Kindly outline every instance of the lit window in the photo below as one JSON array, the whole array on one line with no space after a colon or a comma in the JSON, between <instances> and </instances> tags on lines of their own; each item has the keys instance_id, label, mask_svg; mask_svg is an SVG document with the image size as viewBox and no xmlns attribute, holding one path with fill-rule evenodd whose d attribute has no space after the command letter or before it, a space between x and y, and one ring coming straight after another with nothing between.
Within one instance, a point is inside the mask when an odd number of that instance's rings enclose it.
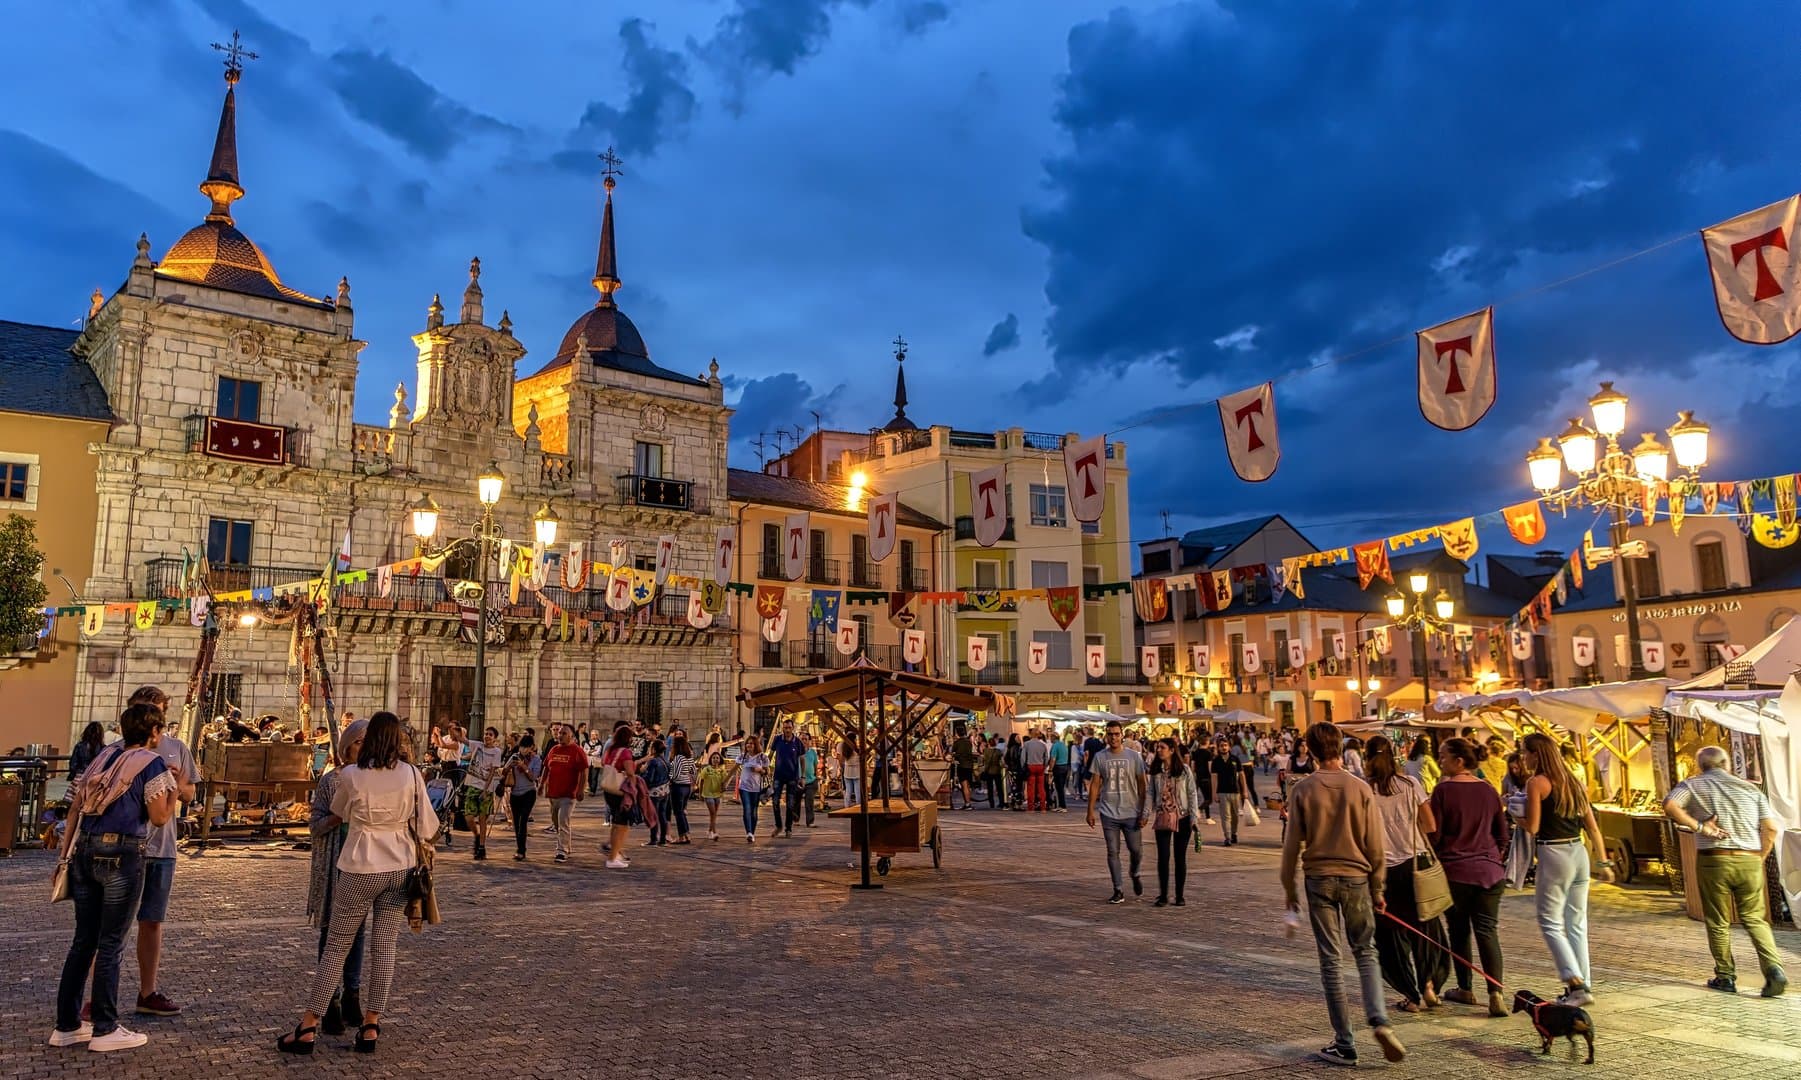
<instances>
[{"instance_id":1,"label":"lit window","mask_svg":"<svg viewBox=\"0 0 1801 1080\"><path fill-rule=\"evenodd\" d=\"M1035 526L1068 527L1068 518L1066 500L1066 489L1060 485L1031 484L1029 490L1029 507L1031 524Z\"/></svg>"}]
</instances>

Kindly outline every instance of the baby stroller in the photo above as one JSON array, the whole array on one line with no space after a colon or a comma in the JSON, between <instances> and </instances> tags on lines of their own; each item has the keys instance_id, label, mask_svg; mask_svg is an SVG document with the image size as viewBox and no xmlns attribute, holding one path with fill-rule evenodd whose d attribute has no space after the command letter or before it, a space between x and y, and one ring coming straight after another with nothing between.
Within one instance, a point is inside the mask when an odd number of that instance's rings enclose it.
<instances>
[{"instance_id":1,"label":"baby stroller","mask_svg":"<svg viewBox=\"0 0 1801 1080\"><path fill-rule=\"evenodd\" d=\"M461 803L461 788L445 775L439 774L426 783L426 792L429 803L437 817L439 824L438 833L431 839L434 846L441 841L446 847L450 846L452 827L456 809Z\"/></svg>"}]
</instances>

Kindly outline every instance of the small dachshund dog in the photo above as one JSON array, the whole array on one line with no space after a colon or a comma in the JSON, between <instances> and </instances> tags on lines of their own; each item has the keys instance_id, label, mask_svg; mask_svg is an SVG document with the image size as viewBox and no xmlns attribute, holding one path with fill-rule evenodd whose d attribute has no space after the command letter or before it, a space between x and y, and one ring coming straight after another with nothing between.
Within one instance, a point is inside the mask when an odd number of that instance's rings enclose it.
<instances>
[{"instance_id":1,"label":"small dachshund dog","mask_svg":"<svg viewBox=\"0 0 1801 1080\"><path fill-rule=\"evenodd\" d=\"M1573 1044L1578 1035L1587 1042L1587 1056L1585 1064L1594 1064L1594 1027L1591 1016L1583 1008L1563 1005L1542 999L1530 991L1520 990L1514 995L1512 1013L1527 1012L1542 1043L1541 1053L1548 1055L1553 1039L1563 1036Z\"/></svg>"}]
</instances>

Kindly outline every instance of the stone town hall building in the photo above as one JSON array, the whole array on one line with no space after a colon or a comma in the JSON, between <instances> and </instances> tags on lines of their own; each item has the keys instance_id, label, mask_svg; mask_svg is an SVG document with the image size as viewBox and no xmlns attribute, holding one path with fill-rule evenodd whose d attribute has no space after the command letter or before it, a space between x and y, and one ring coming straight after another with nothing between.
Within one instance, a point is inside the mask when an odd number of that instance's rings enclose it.
<instances>
[{"instance_id":1,"label":"stone town hall building","mask_svg":"<svg viewBox=\"0 0 1801 1080\"><path fill-rule=\"evenodd\" d=\"M369 567L414 555L406 507L427 493L443 508L439 536L463 533L480 515L475 478L493 460L507 480L496 514L508 538L530 539L532 513L547 502L561 519L557 549L575 539L604 562L609 541L624 539L638 565L648 565L659 534L678 536L677 573L699 575L711 564L714 531L731 523L726 495L728 419L718 368L694 377L660 367L614 298L618 286L610 175L593 284L599 294L531 376L514 375L527 350L504 312L490 324L475 262L454 321L435 297L417 335L418 373L411 399L400 386L385 427L354 421L359 350L349 283L340 280L335 297L313 297L288 286L234 218L234 203L245 194L238 168L233 64L211 161L200 190L211 202L205 217L157 259L143 236L122 286L108 298L96 292L90 317L72 348L97 374L116 420L98 455L99 525L84 600L179 596L184 552L206 555L215 591L269 587L318 575L349 529L354 567ZM730 713L729 629L690 630L683 596L668 596L627 616L608 616L596 581L577 593L549 590L561 607L614 620L598 643L551 641L530 592L505 610L506 642L488 652L488 718L506 727L639 715L701 723ZM459 639L459 616L439 577L396 581L393 595L379 599L374 582L347 588L329 658L340 708L394 710L418 727L465 716L473 682L473 646ZM140 683L157 683L181 699L201 632L166 615L144 632L119 615L80 647L72 737L90 719L111 720ZM203 707L209 713L228 700L252 715L273 711L293 722L298 694L285 630L232 626L225 629Z\"/></svg>"}]
</instances>

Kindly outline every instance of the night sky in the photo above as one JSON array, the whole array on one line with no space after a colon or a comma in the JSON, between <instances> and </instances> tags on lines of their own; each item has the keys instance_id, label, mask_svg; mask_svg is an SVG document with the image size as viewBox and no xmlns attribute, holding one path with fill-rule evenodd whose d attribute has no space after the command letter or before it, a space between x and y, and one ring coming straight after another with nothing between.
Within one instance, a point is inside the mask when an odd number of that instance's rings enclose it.
<instances>
[{"instance_id":1,"label":"night sky","mask_svg":"<svg viewBox=\"0 0 1801 1080\"><path fill-rule=\"evenodd\" d=\"M781 426L869 428L892 415L892 338L905 335L912 418L980 430L1115 431L1130 444L1135 536L1243 516L1280 511L1321 543L1346 543L1494 509L1530 495L1522 458L1537 436L1557 433L1605 377L1634 395L1631 432L1667 427L1684 407L1714 425L1714 480L1797 470L1797 349L1736 344L1718 324L1696 229L1791 194L1801 185L1801 69L1789 61L1795 7L1777 4L1364 4L1328 1L1144 4L1066 0L736 0L562 4L382 3L380 16L239 0L15 7L0 46L0 254L0 318L75 326L94 287L117 288L143 230L156 256L205 213L202 179L224 87L209 45L238 28L256 53L240 88L241 226L293 287L327 297L349 275L363 351L358 419L382 423L434 291L454 314L470 255L481 255L490 323L508 308L533 372L588 305L599 213L596 154L611 144L626 161L616 200L622 304L662 365L697 373L716 355L735 406L733 464L756 467L752 438ZM1410 331L1497 302L1499 403L1471 432L1438 432L1417 413ZM1284 459L1270 483L1241 484L1226 464L1211 397L1285 374L1277 389ZM1543 287L1675 237L1669 247L1556 287ZM1484 546L1518 551L1497 528Z\"/></svg>"}]
</instances>

